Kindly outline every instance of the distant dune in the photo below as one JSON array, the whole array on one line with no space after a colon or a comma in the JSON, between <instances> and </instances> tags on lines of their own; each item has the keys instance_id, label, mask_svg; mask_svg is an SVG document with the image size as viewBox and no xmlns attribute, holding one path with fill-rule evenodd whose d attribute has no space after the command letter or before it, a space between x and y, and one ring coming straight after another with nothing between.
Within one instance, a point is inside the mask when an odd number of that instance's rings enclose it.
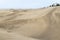
<instances>
[{"instance_id":1,"label":"distant dune","mask_svg":"<svg viewBox=\"0 0 60 40\"><path fill-rule=\"evenodd\" d=\"M0 40L60 40L60 7L59 6L57 7L52 7L39 9L35 9L25 10L12 10L14 9L8 10L0 10Z\"/></svg>"}]
</instances>

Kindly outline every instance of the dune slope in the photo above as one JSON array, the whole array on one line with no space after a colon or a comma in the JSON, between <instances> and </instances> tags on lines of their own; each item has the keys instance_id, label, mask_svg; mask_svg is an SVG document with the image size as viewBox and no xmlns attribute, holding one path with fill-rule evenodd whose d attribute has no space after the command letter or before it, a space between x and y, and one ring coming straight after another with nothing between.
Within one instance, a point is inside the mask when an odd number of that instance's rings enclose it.
<instances>
[{"instance_id":1,"label":"dune slope","mask_svg":"<svg viewBox=\"0 0 60 40\"><path fill-rule=\"evenodd\" d=\"M0 38L1 40L18 40L19 39L19 40L38 40L39 39L39 40L60 40L60 7L50 7L50 8L44 8L44 9L22 10L22 11L19 11L19 10L0 10L0 29L3 29L0 31ZM5 37L6 36L6 38ZM21 38L21 37L23 37ZM6 31L6 32L5 31ZM11 34L12 33L12 34ZM2 36L2 37L1 36ZM2 39L1 38L2 38Z\"/></svg>"}]
</instances>

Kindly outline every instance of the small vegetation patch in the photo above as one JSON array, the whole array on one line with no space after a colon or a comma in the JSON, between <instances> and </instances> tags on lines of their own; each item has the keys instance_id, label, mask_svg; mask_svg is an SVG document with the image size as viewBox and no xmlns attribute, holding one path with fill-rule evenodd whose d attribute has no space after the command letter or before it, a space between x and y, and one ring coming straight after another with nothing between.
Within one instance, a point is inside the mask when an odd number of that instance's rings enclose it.
<instances>
[{"instance_id":1,"label":"small vegetation patch","mask_svg":"<svg viewBox=\"0 0 60 40\"><path fill-rule=\"evenodd\" d=\"M51 7L60 6L60 4L58 3L54 4L53 4L48 7Z\"/></svg>"}]
</instances>

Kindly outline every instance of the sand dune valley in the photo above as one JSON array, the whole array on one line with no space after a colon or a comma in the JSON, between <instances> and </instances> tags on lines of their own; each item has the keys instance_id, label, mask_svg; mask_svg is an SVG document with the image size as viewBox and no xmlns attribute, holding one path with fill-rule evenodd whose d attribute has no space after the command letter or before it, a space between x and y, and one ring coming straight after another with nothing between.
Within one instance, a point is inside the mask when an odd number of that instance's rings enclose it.
<instances>
[{"instance_id":1,"label":"sand dune valley","mask_svg":"<svg viewBox=\"0 0 60 40\"><path fill-rule=\"evenodd\" d=\"M0 10L0 40L60 40L60 7L59 6L57 7L50 7L46 8L34 9L20 10L12 10L14 9L8 10Z\"/></svg>"}]
</instances>

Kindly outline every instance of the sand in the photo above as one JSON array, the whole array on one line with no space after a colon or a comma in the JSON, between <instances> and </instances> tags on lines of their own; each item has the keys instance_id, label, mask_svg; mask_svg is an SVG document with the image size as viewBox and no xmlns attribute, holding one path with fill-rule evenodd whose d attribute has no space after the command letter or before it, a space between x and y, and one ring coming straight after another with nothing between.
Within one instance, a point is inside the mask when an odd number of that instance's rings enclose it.
<instances>
[{"instance_id":1,"label":"sand","mask_svg":"<svg viewBox=\"0 0 60 40\"><path fill-rule=\"evenodd\" d=\"M0 10L0 40L60 40L60 7L49 7L47 8L39 9L25 10L20 11L18 10L11 10L13 11L9 10Z\"/></svg>"}]
</instances>

